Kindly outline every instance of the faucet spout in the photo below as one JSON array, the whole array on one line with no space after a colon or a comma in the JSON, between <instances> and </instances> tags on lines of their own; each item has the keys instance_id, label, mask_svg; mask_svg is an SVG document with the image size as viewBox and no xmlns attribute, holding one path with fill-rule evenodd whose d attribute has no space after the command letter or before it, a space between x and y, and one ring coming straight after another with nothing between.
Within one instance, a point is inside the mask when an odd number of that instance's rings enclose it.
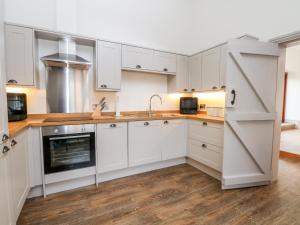
<instances>
[{"instance_id":1,"label":"faucet spout","mask_svg":"<svg viewBox=\"0 0 300 225\"><path fill-rule=\"evenodd\" d=\"M162 103L162 97L160 95L156 94L155 94L150 97L149 112L148 113L150 117L152 113L152 100L154 97L158 97L160 99L161 105Z\"/></svg>"}]
</instances>

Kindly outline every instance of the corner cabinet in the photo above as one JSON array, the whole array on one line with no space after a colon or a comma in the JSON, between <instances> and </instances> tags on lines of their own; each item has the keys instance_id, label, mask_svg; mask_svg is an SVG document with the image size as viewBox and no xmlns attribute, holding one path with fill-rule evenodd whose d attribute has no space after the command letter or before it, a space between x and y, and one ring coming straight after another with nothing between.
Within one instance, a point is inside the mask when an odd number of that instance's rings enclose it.
<instances>
[{"instance_id":1,"label":"corner cabinet","mask_svg":"<svg viewBox=\"0 0 300 225\"><path fill-rule=\"evenodd\" d=\"M128 166L127 142L127 141L127 122L122 123L97 124L97 146L98 172L101 173L127 168Z\"/></svg>"},{"instance_id":2,"label":"corner cabinet","mask_svg":"<svg viewBox=\"0 0 300 225\"><path fill-rule=\"evenodd\" d=\"M109 42L101 41L97 41L97 73L96 90L104 90L119 91L121 88L121 44Z\"/></svg>"},{"instance_id":3,"label":"corner cabinet","mask_svg":"<svg viewBox=\"0 0 300 225\"><path fill-rule=\"evenodd\" d=\"M35 86L34 59L34 30L30 28L16 26L10 25L5 25L5 35L6 57L6 62L7 84L19 85L24 86Z\"/></svg>"}]
</instances>

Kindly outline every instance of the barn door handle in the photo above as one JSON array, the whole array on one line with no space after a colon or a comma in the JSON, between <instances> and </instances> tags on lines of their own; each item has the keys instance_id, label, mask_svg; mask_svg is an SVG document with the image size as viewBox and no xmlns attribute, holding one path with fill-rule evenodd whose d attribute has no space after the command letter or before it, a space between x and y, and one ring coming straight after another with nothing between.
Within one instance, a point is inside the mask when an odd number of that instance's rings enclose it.
<instances>
[{"instance_id":1,"label":"barn door handle","mask_svg":"<svg viewBox=\"0 0 300 225\"><path fill-rule=\"evenodd\" d=\"M233 89L232 88L231 94L233 95L233 99L231 101L231 105L234 105L236 96L236 91Z\"/></svg>"}]
</instances>

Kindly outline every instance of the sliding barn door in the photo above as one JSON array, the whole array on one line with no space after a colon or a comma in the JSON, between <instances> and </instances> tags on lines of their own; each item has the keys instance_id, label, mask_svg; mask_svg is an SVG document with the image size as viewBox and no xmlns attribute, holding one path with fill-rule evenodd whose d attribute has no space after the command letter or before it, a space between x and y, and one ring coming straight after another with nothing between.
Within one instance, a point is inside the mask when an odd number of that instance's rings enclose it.
<instances>
[{"instance_id":1,"label":"sliding barn door","mask_svg":"<svg viewBox=\"0 0 300 225\"><path fill-rule=\"evenodd\" d=\"M228 43L228 51L226 67L226 108L224 134L223 176L222 183L223 189L254 186L269 184L271 177L271 170L273 139L274 124L276 117L275 107L277 75L279 51L277 44L267 43L251 40L233 40Z\"/></svg>"}]
</instances>

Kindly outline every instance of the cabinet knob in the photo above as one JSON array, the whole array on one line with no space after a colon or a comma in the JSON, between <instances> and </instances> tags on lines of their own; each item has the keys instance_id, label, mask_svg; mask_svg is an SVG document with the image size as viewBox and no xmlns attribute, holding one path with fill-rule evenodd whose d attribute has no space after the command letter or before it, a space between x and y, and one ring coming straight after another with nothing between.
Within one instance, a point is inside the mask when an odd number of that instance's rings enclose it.
<instances>
[{"instance_id":1,"label":"cabinet knob","mask_svg":"<svg viewBox=\"0 0 300 225\"><path fill-rule=\"evenodd\" d=\"M193 92L196 90L194 88L190 90Z\"/></svg>"},{"instance_id":2,"label":"cabinet knob","mask_svg":"<svg viewBox=\"0 0 300 225\"><path fill-rule=\"evenodd\" d=\"M149 124L149 122L145 122L144 125L144 126L148 126Z\"/></svg>"},{"instance_id":3,"label":"cabinet knob","mask_svg":"<svg viewBox=\"0 0 300 225\"><path fill-rule=\"evenodd\" d=\"M102 86L101 84L101 88L107 88L107 85L103 84Z\"/></svg>"},{"instance_id":4,"label":"cabinet knob","mask_svg":"<svg viewBox=\"0 0 300 225\"><path fill-rule=\"evenodd\" d=\"M168 72L168 69L166 68L163 69L164 72Z\"/></svg>"},{"instance_id":5,"label":"cabinet knob","mask_svg":"<svg viewBox=\"0 0 300 225\"><path fill-rule=\"evenodd\" d=\"M165 122L164 120L164 124L168 124L170 122L166 120Z\"/></svg>"},{"instance_id":6,"label":"cabinet knob","mask_svg":"<svg viewBox=\"0 0 300 225\"><path fill-rule=\"evenodd\" d=\"M207 148L207 145L206 144L202 144L203 149L204 148Z\"/></svg>"},{"instance_id":7,"label":"cabinet knob","mask_svg":"<svg viewBox=\"0 0 300 225\"><path fill-rule=\"evenodd\" d=\"M3 155L4 154L8 152L9 150L10 152L10 148L6 146L4 146L2 150Z\"/></svg>"},{"instance_id":8,"label":"cabinet knob","mask_svg":"<svg viewBox=\"0 0 300 225\"><path fill-rule=\"evenodd\" d=\"M223 85L222 84L221 89L225 89L226 87L227 86Z\"/></svg>"},{"instance_id":9,"label":"cabinet knob","mask_svg":"<svg viewBox=\"0 0 300 225\"><path fill-rule=\"evenodd\" d=\"M187 89L183 89L184 92L187 92L189 90Z\"/></svg>"},{"instance_id":10,"label":"cabinet knob","mask_svg":"<svg viewBox=\"0 0 300 225\"><path fill-rule=\"evenodd\" d=\"M111 124L110 127L112 128L114 128L118 125L115 124Z\"/></svg>"},{"instance_id":11,"label":"cabinet knob","mask_svg":"<svg viewBox=\"0 0 300 225\"><path fill-rule=\"evenodd\" d=\"M141 69L142 68L141 65L136 65L136 69Z\"/></svg>"},{"instance_id":12,"label":"cabinet knob","mask_svg":"<svg viewBox=\"0 0 300 225\"><path fill-rule=\"evenodd\" d=\"M214 90L219 89L215 86L213 86L212 89Z\"/></svg>"},{"instance_id":13,"label":"cabinet knob","mask_svg":"<svg viewBox=\"0 0 300 225\"><path fill-rule=\"evenodd\" d=\"M4 142L8 140L9 138L10 137L6 134L5 133L2 137L2 142Z\"/></svg>"},{"instance_id":14,"label":"cabinet knob","mask_svg":"<svg viewBox=\"0 0 300 225\"><path fill-rule=\"evenodd\" d=\"M15 81L17 80L11 79L6 82L9 84L17 84L19 82Z\"/></svg>"},{"instance_id":15,"label":"cabinet knob","mask_svg":"<svg viewBox=\"0 0 300 225\"><path fill-rule=\"evenodd\" d=\"M203 125L206 126L207 126L207 122L203 122Z\"/></svg>"},{"instance_id":16,"label":"cabinet knob","mask_svg":"<svg viewBox=\"0 0 300 225\"><path fill-rule=\"evenodd\" d=\"M14 138L11 142L11 147L15 146L17 144L17 140L16 142Z\"/></svg>"}]
</instances>

